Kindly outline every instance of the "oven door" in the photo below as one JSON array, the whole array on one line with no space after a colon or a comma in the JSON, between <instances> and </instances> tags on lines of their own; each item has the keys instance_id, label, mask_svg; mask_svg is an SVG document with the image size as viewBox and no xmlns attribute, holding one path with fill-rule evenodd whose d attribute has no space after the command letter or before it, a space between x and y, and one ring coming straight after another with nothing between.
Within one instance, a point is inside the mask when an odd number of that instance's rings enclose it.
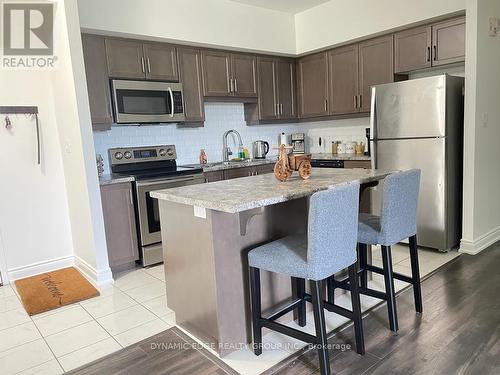
<instances>
[{"instance_id":1,"label":"oven door","mask_svg":"<svg viewBox=\"0 0 500 375\"><path fill-rule=\"evenodd\" d=\"M204 179L202 174L170 178L164 178L157 180L140 181L136 182L136 191L140 240L141 246L145 246L161 242L161 235L159 209L158 200L150 197L150 192L153 191L203 183Z\"/></svg>"},{"instance_id":2,"label":"oven door","mask_svg":"<svg viewBox=\"0 0 500 375\"><path fill-rule=\"evenodd\" d=\"M177 122L185 120L183 104L182 84L175 83L139 81L112 80L113 105L116 124L117 123L125 124L130 123L154 123Z\"/></svg>"}]
</instances>

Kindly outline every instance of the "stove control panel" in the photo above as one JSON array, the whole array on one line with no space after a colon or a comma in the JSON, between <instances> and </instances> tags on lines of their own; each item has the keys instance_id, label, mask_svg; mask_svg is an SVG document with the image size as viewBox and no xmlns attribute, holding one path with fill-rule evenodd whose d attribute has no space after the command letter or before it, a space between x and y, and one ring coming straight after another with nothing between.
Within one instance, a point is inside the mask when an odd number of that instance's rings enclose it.
<instances>
[{"instance_id":1,"label":"stove control panel","mask_svg":"<svg viewBox=\"0 0 500 375\"><path fill-rule=\"evenodd\" d=\"M111 166L112 165L147 162L171 160L176 160L176 150L174 145L162 145L160 146L130 147L128 148L117 148L109 149L108 152Z\"/></svg>"}]
</instances>

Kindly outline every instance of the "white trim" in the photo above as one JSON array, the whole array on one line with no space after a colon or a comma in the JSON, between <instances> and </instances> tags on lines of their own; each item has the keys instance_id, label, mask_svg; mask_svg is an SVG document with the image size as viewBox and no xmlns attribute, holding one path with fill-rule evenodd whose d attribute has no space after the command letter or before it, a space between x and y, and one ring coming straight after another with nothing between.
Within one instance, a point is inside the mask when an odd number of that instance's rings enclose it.
<instances>
[{"instance_id":1,"label":"white trim","mask_svg":"<svg viewBox=\"0 0 500 375\"><path fill-rule=\"evenodd\" d=\"M0 233L0 285L5 285L9 284L9 276L7 271L6 258L4 250L3 240L2 239L1 230Z\"/></svg>"},{"instance_id":2,"label":"white trim","mask_svg":"<svg viewBox=\"0 0 500 375\"><path fill-rule=\"evenodd\" d=\"M75 255L74 258L74 262L75 266L94 286L99 287L109 284L113 284L113 278L111 270L109 267L103 270L97 270L87 262L81 258Z\"/></svg>"},{"instance_id":3,"label":"white trim","mask_svg":"<svg viewBox=\"0 0 500 375\"><path fill-rule=\"evenodd\" d=\"M463 239L461 241L459 252L473 255L477 254L491 245L500 240L500 227L497 227L486 233L478 238L471 241Z\"/></svg>"},{"instance_id":4,"label":"white trim","mask_svg":"<svg viewBox=\"0 0 500 375\"><path fill-rule=\"evenodd\" d=\"M15 280L40 274L46 272L48 272L63 268L70 267L74 265L74 258L71 254L71 256L67 256L53 259L30 264L29 265L8 269L7 276L11 282Z\"/></svg>"}]
</instances>

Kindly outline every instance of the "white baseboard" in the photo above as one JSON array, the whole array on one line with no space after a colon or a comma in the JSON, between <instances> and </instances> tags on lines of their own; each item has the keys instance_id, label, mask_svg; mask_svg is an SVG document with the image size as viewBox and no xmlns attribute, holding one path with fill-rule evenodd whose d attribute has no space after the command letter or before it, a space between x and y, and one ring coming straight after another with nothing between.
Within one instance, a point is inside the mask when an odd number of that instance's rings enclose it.
<instances>
[{"instance_id":1,"label":"white baseboard","mask_svg":"<svg viewBox=\"0 0 500 375\"><path fill-rule=\"evenodd\" d=\"M81 258L75 255L74 260L75 267L91 282L91 283L98 287L114 283L113 282L113 278L111 270L109 267L103 270L97 270Z\"/></svg>"},{"instance_id":2,"label":"white baseboard","mask_svg":"<svg viewBox=\"0 0 500 375\"><path fill-rule=\"evenodd\" d=\"M48 272L63 268L70 267L74 265L74 259L73 255L69 255L71 256L62 257L40 262L35 263L20 267L12 268L7 270L9 283L16 280L36 275L46 272Z\"/></svg>"},{"instance_id":3,"label":"white baseboard","mask_svg":"<svg viewBox=\"0 0 500 375\"><path fill-rule=\"evenodd\" d=\"M491 245L500 240L500 227L497 227L488 232L474 240L467 240L463 239L461 240L459 252L473 255L477 254Z\"/></svg>"}]
</instances>

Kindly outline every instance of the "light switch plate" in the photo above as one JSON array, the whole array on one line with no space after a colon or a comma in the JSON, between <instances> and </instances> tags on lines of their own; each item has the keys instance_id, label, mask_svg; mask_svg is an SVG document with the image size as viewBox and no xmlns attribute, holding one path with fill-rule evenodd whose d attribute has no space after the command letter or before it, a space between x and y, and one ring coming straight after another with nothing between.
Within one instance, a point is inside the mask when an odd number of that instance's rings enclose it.
<instances>
[{"instance_id":1,"label":"light switch plate","mask_svg":"<svg viewBox=\"0 0 500 375\"><path fill-rule=\"evenodd\" d=\"M206 210L204 207L194 206L193 205L194 211L194 216L199 218L206 219Z\"/></svg>"}]
</instances>

